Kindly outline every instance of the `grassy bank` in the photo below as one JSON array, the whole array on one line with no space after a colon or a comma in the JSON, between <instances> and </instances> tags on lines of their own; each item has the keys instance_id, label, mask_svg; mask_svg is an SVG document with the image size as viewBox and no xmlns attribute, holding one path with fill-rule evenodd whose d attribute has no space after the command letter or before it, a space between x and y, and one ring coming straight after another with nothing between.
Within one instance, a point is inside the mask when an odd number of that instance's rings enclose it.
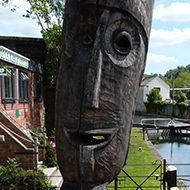
<instances>
[{"instance_id":1,"label":"grassy bank","mask_svg":"<svg viewBox=\"0 0 190 190\"><path fill-rule=\"evenodd\" d=\"M142 188L145 189L150 190L155 189L159 190L160 182L157 180L155 180L155 174L160 174L160 168L155 172L152 175L145 183L143 183L146 179L158 166L159 162L158 161L155 165L156 158L151 154L151 150L147 145L143 139L143 134L139 132L139 128L132 128L131 138L130 143L129 152L126 164L124 168L125 171L139 186L142 182L143 184ZM123 173L125 172L121 172L119 175L118 180L118 189L123 190L124 190L124 187L130 190L135 189L137 189L138 186L130 179L128 177L122 178L122 176L126 176L127 175ZM114 181L109 185L109 189L111 190L114 185ZM140 152L139 147L141 147L141 151ZM154 187L159 187L157 188L152 188ZM132 187L130 188L127 187Z\"/></svg>"}]
</instances>

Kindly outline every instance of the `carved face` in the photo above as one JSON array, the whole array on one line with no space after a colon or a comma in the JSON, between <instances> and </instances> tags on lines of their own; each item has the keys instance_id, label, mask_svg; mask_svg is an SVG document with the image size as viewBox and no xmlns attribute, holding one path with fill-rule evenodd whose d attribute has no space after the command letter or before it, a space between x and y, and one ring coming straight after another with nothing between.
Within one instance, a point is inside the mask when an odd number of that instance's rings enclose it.
<instances>
[{"instance_id":1,"label":"carved face","mask_svg":"<svg viewBox=\"0 0 190 190\"><path fill-rule=\"evenodd\" d=\"M65 19L63 37L63 47L59 70L56 95L56 134L58 162L65 181L76 183L99 183L110 182L121 170L125 162L127 154L136 100L137 95L142 74L145 66L146 48L146 37L141 25L130 14L117 10L114 11L104 7L94 7L92 4L84 7L74 14L72 13Z\"/></svg>"}]
</instances>

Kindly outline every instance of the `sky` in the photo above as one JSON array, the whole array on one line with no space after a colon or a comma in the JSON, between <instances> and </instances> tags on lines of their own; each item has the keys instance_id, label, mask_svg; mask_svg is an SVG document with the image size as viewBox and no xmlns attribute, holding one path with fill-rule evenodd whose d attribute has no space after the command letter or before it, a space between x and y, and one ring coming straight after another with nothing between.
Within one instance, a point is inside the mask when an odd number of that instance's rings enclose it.
<instances>
[{"instance_id":1,"label":"sky","mask_svg":"<svg viewBox=\"0 0 190 190\"><path fill-rule=\"evenodd\" d=\"M154 10L153 17L151 34L150 38L149 49L147 57L147 62L145 72L145 74L158 74L164 75L168 70L177 68L179 66L187 66L190 62L190 0L155 0ZM30 6L26 3L26 0L14 0L14 5L16 4L19 8L14 12L10 11L13 7L13 3L9 6L4 7L0 5L0 36L36 37L41 37L40 29L41 31L40 25L37 25L36 20L28 19L21 16L26 12L26 8Z\"/></svg>"}]
</instances>

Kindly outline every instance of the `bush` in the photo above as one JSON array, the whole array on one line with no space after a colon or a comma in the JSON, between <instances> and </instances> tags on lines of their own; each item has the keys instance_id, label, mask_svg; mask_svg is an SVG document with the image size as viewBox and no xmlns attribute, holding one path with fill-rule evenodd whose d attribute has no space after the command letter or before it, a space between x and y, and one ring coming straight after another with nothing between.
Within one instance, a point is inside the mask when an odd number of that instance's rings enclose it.
<instances>
[{"instance_id":1,"label":"bush","mask_svg":"<svg viewBox=\"0 0 190 190\"><path fill-rule=\"evenodd\" d=\"M145 101L144 103L146 107L147 112L151 113L155 113L158 114L163 112L161 111L165 108L164 107L168 105L168 102L164 101L162 101L162 96L160 94L158 89L152 89L147 95L146 93L147 99L146 103Z\"/></svg>"},{"instance_id":2,"label":"bush","mask_svg":"<svg viewBox=\"0 0 190 190\"><path fill-rule=\"evenodd\" d=\"M155 114L160 113L162 112L162 111L165 107L166 106L168 105L168 102L160 100L155 100L157 101L151 102L148 101L144 102L144 103L146 107L147 112L152 113L157 113Z\"/></svg>"},{"instance_id":3,"label":"bush","mask_svg":"<svg viewBox=\"0 0 190 190\"><path fill-rule=\"evenodd\" d=\"M176 96L176 100L177 104L184 103L185 103L186 98L187 99L185 94L181 91L180 90Z\"/></svg>"},{"instance_id":4,"label":"bush","mask_svg":"<svg viewBox=\"0 0 190 190\"><path fill-rule=\"evenodd\" d=\"M47 141L47 145L46 150L45 159L43 161L44 164L48 166L46 167L49 167L57 165L57 158L56 149L53 147L52 146L49 141Z\"/></svg>"},{"instance_id":5,"label":"bush","mask_svg":"<svg viewBox=\"0 0 190 190\"><path fill-rule=\"evenodd\" d=\"M187 99L185 94L181 91L180 90L176 96L176 105L179 109L181 117L182 115L182 118L184 114L186 109L187 109L187 105L185 100Z\"/></svg>"},{"instance_id":6,"label":"bush","mask_svg":"<svg viewBox=\"0 0 190 190\"><path fill-rule=\"evenodd\" d=\"M37 171L30 170L26 170L28 171L23 171L19 173L19 176L23 176L24 177L17 178L17 181L15 185L19 187L20 186L25 187L27 189L31 189L31 188L35 189L35 186L37 190L38 189L45 190L50 189L51 185L51 183L47 178L47 176L41 171L40 170L36 172Z\"/></svg>"},{"instance_id":7,"label":"bush","mask_svg":"<svg viewBox=\"0 0 190 190\"><path fill-rule=\"evenodd\" d=\"M180 114L183 115L184 114L187 107L187 104L185 102L181 102L177 104L178 107L180 111Z\"/></svg>"},{"instance_id":8,"label":"bush","mask_svg":"<svg viewBox=\"0 0 190 190\"><path fill-rule=\"evenodd\" d=\"M29 170L25 170L20 167L20 164L18 164L15 158L8 158L6 166L0 166L0 184L4 186L10 186L16 190L18 187L22 187L26 189L26 190L30 189L34 189L34 187L38 187L43 190L45 190L50 189L51 185L51 182L48 180L46 175L41 171L40 170L36 172L37 171Z\"/></svg>"},{"instance_id":9,"label":"bush","mask_svg":"<svg viewBox=\"0 0 190 190\"><path fill-rule=\"evenodd\" d=\"M153 103L155 101L162 101L162 97L159 93L159 90L157 89L154 89L150 90L150 91L147 95L146 93L147 99L147 101L151 103Z\"/></svg>"}]
</instances>

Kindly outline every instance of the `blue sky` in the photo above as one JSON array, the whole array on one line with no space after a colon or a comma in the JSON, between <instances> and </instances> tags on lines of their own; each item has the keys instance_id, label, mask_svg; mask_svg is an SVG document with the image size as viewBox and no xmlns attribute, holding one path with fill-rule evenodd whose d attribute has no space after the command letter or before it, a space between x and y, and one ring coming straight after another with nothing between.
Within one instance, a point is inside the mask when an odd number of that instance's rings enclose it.
<instances>
[{"instance_id":1,"label":"blue sky","mask_svg":"<svg viewBox=\"0 0 190 190\"><path fill-rule=\"evenodd\" d=\"M169 69L174 69L178 66L187 66L190 62L190 0L155 0L152 28L146 67L145 72L147 74L155 73L164 75ZM23 13L25 13L26 8L29 6L26 2L26 0L11 0L20 7L16 12L12 12L9 10L13 7L13 3L5 8L0 5L0 35L7 36L37 37L41 37L40 31L40 27L37 25L35 20L27 19L22 17Z\"/></svg>"},{"instance_id":2,"label":"blue sky","mask_svg":"<svg viewBox=\"0 0 190 190\"><path fill-rule=\"evenodd\" d=\"M190 52L189 54L190 48L190 1L188 0L156 0L154 10L152 28L148 56L145 72L147 74L155 73L164 75L168 70L177 68L177 66L187 66L190 62Z\"/></svg>"}]
</instances>

